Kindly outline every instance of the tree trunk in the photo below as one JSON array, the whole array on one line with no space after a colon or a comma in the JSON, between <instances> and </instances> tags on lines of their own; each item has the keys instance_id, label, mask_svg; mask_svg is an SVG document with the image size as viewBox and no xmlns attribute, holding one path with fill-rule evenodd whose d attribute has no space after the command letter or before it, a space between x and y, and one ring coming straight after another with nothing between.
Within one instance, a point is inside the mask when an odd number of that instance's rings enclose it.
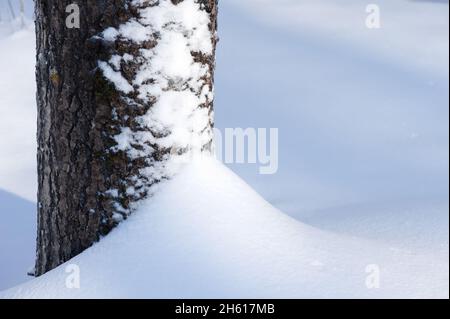
<instances>
[{"instance_id":1,"label":"tree trunk","mask_svg":"<svg viewBox=\"0 0 450 319\"><path fill-rule=\"evenodd\" d=\"M35 275L41 275L79 254L109 232L132 212L140 201L152 195L158 183L172 177L176 172L180 162L196 153L210 152L212 147L213 111L213 81L217 18L217 0L91 0L77 1L80 11L80 28L68 28L66 24L67 8L73 1L36 0L38 138L38 230Z\"/></svg>"}]
</instances>

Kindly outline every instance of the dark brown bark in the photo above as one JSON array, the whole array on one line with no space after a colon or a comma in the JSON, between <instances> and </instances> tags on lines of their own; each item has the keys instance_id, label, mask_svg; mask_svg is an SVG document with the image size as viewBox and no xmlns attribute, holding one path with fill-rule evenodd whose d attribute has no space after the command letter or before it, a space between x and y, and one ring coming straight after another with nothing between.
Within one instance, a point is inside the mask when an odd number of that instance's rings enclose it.
<instances>
[{"instance_id":1,"label":"dark brown bark","mask_svg":"<svg viewBox=\"0 0 450 319\"><path fill-rule=\"evenodd\" d=\"M70 259L89 247L102 236L108 234L117 224L118 220L112 216L119 213L126 217L127 213L117 209L117 205L126 210L130 210L131 204L147 196L144 184L137 195L129 195L126 191L135 176L139 176L139 170L149 163L144 159L131 159L123 152L111 152L111 148L115 145L114 136L118 134L120 126L135 127L134 119L147 111L153 104L139 101L133 92L124 97L102 74L98 67L98 60L107 60L114 53L137 51L133 44L120 41L108 44L97 36L109 27L117 27L139 13L135 8L126 5L131 1L123 0L77 0L80 10L80 29L70 29L66 27L66 8L74 0L36 0L37 69L38 141L38 227L35 275L41 275ZM198 0L211 16L211 31L216 32L217 0ZM202 62L210 66L209 82L213 82L214 56L197 56ZM159 161L171 149L160 149L151 154L152 160ZM120 71L126 79L133 76L134 67L123 65ZM108 190L117 189L120 196L108 196ZM205 107L212 109L212 100ZM143 43L151 47L155 43ZM134 106L140 102L140 109ZM175 3L184 0L171 0Z\"/></svg>"}]
</instances>

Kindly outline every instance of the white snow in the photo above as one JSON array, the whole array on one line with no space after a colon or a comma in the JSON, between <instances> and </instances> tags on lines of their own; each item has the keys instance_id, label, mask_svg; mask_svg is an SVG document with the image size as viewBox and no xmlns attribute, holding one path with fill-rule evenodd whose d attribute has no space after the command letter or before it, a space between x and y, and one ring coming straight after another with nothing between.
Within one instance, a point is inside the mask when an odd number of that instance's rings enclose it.
<instances>
[{"instance_id":1,"label":"white snow","mask_svg":"<svg viewBox=\"0 0 450 319\"><path fill-rule=\"evenodd\" d=\"M108 63L107 63L103 61L99 61L99 66L101 70L102 70L105 77L106 77L115 85L116 89L127 94L132 92L133 88L129 82L122 76L120 72L114 71L110 65L109 67ZM112 62L116 63L117 61L113 60Z\"/></svg>"},{"instance_id":2,"label":"white snow","mask_svg":"<svg viewBox=\"0 0 450 319\"><path fill-rule=\"evenodd\" d=\"M0 38L0 149L0 189L4 189L34 202L36 201L37 180L36 175L36 134L35 69L35 63L34 34L31 28L19 31L4 38ZM0 26L0 35L4 29ZM9 31L9 27L5 25L5 29Z\"/></svg>"},{"instance_id":3,"label":"white snow","mask_svg":"<svg viewBox=\"0 0 450 319\"><path fill-rule=\"evenodd\" d=\"M27 275L28 270L34 265L36 232L36 219L33 213L36 208L36 204L19 197L10 193L0 190L0 214L1 218L0 227L0 290L20 284L30 279Z\"/></svg>"},{"instance_id":4,"label":"white snow","mask_svg":"<svg viewBox=\"0 0 450 319\"><path fill-rule=\"evenodd\" d=\"M425 253L417 254L401 248L372 241L335 234L317 229L294 220L271 206L238 177L220 163L208 158L201 158L184 168L178 176L161 187L160 191L117 229L89 250L44 276L0 294L1 297L14 298L212 298L241 297L245 298L288 297L389 297L446 297L448 290L448 265L446 260ZM367 269L371 264L381 268L380 289L368 289L366 285ZM76 265L80 272L80 289L70 289L66 287L68 265Z\"/></svg>"},{"instance_id":5,"label":"white snow","mask_svg":"<svg viewBox=\"0 0 450 319\"><path fill-rule=\"evenodd\" d=\"M136 76L133 84L139 87L138 91L140 98L145 99L150 96L157 98L155 104L146 115L142 116L142 123L159 132L172 132L167 136L160 138L155 138L151 141L164 147L172 147L176 144L181 149L189 146L194 153L200 151L210 137L211 132L204 129L208 126L210 118L207 110L202 111L199 106L205 103L208 95L202 94L202 90L205 84L203 78L208 72L207 68L200 63L195 62L191 52L198 52L204 54L212 54L211 34L208 28L208 13L199 9L199 5L192 0L184 1L176 6L170 1L166 0L154 7L149 7L141 11L140 23L146 26L146 30L150 30L152 34L159 34L158 44L152 49L142 49L141 53L146 62ZM151 85L145 83L150 79L154 80ZM131 33L139 33L138 28Z\"/></svg>"},{"instance_id":6,"label":"white snow","mask_svg":"<svg viewBox=\"0 0 450 319\"><path fill-rule=\"evenodd\" d=\"M343 0L339 1L331 0L284 0L281 6L277 0L229 0L232 4L244 9L259 20L276 27L280 27L288 33L308 33L318 35L336 43L344 43L355 50L364 50L368 54L376 55L404 67L418 69L424 72L437 72L448 76L449 62L449 48L448 44L449 32L448 24L449 18L448 1L432 0L383 0L371 1ZM366 21L372 11L367 9L375 6L379 9L380 17L380 29L371 29L366 27Z\"/></svg>"}]
</instances>

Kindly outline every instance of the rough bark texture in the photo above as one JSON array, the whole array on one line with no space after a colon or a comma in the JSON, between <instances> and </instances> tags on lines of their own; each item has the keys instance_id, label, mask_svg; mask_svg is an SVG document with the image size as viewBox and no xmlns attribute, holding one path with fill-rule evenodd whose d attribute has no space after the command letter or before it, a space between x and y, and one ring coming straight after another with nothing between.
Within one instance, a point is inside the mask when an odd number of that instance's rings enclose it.
<instances>
[{"instance_id":1,"label":"rough bark texture","mask_svg":"<svg viewBox=\"0 0 450 319\"><path fill-rule=\"evenodd\" d=\"M138 124L133 121L153 106L151 102L138 101L134 92L124 96L104 77L98 67L98 61L107 60L117 52L135 52L140 49L130 42L117 41L108 43L97 36L108 28L116 27L139 15L138 9L131 6L129 0L77 0L80 10L80 29L70 29L66 27L66 8L74 0L36 0L37 70L38 138L38 219L37 252L35 275L41 275L70 259L89 247L102 236L107 234L118 224L117 214L127 215L133 203L147 196L146 185L133 185L142 190L132 195L126 191L143 167L150 165L148 159L133 159L122 152L110 152L115 144L114 136L120 133L120 127L126 126L132 128ZM215 35L217 14L217 0L197 0L211 17L210 29ZM199 56L195 58L209 66L208 80L212 89L214 62L214 56ZM120 71L125 78L131 79L138 65L123 64ZM154 161L160 161L171 149L159 149L148 156ZM118 190L118 196L109 195L108 190ZM204 106L212 110L212 100ZM156 44L149 42L142 45L150 47ZM146 5L159 5L150 0ZM184 0L170 0L175 4ZM134 107L136 103L140 104L139 108Z\"/></svg>"}]
</instances>

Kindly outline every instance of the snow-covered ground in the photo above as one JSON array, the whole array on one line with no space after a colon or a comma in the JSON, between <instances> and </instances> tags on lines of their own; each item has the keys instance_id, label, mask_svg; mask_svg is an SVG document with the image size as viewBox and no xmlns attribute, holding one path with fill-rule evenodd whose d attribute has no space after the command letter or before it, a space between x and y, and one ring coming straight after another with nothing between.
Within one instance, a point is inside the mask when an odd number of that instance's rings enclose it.
<instances>
[{"instance_id":1,"label":"snow-covered ground","mask_svg":"<svg viewBox=\"0 0 450 319\"><path fill-rule=\"evenodd\" d=\"M89 250L57 269L33 281L5 292L0 296L10 298L128 298L208 298L351 297L355 298L382 297L443 297L448 284L447 261L432 254L417 254L382 243L324 231L299 222L274 208L240 179L220 163L210 159L200 159L189 165L179 175L160 189L157 195L120 227ZM376 264L381 271L380 289L368 289L366 285L367 267ZM68 289L67 274L76 270L80 275L79 289Z\"/></svg>"},{"instance_id":2,"label":"snow-covered ground","mask_svg":"<svg viewBox=\"0 0 450 319\"><path fill-rule=\"evenodd\" d=\"M36 207L35 203L28 201L10 193L0 190L0 201L1 205L0 212L2 219L0 226L0 290L14 286L30 279L27 275L27 269L29 270L33 264L34 257L35 253L34 244L36 237L36 224L34 214Z\"/></svg>"},{"instance_id":3,"label":"snow-covered ground","mask_svg":"<svg viewBox=\"0 0 450 319\"><path fill-rule=\"evenodd\" d=\"M217 163L208 161L191 165L177 179L165 186L157 196L110 236L71 262L81 266L81 290L67 290L65 284L66 274L64 266L43 277L9 291L3 296L150 297L448 297L448 224L449 131L448 54L448 4L441 1L380 1L382 29L365 29L366 7L359 1L305 1L235 0L221 2L220 41L218 54L216 119L218 127L278 127L280 131L280 163L277 175L261 176L255 165L234 165L230 166L250 187ZM0 188L30 201L5 193L0 196L0 290L21 283L33 260L34 233L35 167L34 41L32 31L22 31L0 39ZM381 272L379 289L367 289L366 280L375 265ZM270 204L253 192L258 191Z\"/></svg>"},{"instance_id":4,"label":"snow-covered ground","mask_svg":"<svg viewBox=\"0 0 450 319\"><path fill-rule=\"evenodd\" d=\"M32 29L19 31L7 37L0 40L0 118L0 165L0 188L35 202L37 185L36 170L36 124L37 118L36 113L35 90L34 35Z\"/></svg>"}]
</instances>

